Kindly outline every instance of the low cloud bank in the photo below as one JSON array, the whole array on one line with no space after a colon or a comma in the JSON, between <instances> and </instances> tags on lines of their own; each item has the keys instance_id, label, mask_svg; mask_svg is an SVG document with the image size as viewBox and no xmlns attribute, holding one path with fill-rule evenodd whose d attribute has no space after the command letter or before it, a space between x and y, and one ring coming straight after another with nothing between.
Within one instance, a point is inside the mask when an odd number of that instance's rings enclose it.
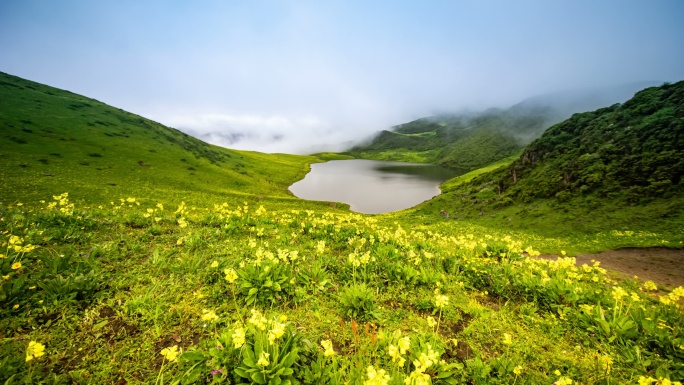
<instances>
[{"instance_id":1,"label":"low cloud bank","mask_svg":"<svg viewBox=\"0 0 684 385\"><path fill-rule=\"evenodd\" d=\"M312 116L295 117L215 114L199 114L170 117L159 119L166 124L209 143L232 149L250 150L268 153L281 153L304 154L326 151L343 151L353 145L354 141L359 139L359 132L355 130L344 130Z\"/></svg>"}]
</instances>

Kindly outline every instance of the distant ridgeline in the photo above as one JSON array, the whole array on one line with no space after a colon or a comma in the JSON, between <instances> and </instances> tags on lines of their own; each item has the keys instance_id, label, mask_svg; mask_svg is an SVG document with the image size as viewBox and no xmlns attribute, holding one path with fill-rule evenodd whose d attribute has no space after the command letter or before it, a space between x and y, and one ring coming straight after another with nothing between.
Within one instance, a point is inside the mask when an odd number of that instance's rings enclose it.
<instances>
[{"instance_id":1,"label":"distant ridgeline","mask_svg":"<svg viewBox=\"0 0 684 385\"><path fill-rule=\"evenodd\" d=\"M359 157L373 159L405 161L422 161L460 169L471 170L484 166L517 153L533 139L539 137L544 130L555 121L551 115L541 111L527 114L514 110L501 111L492 109L480 114L454 115L424 118L394 127L392 131L383 131L368 144L353 148L349 153Z\"/></svg>"},{"instance_id":2,"label":"distant ridgeline","mask_svg":"<svg viewBox=\"0 0 684 385\"><path fill-rule=\"evenodd\" d=\"M370 159L429 162L460 169L473 170L519 153L530 143L541 135L548 127L569 117L574 113L591 110L627 100L638 90L658 84L654 82L642 82L613 87L542 95L530 98L506 110L490 109L480 113L467 113L455 115L442 115L419 119L381 132L369 143L353 147L348 153L358 157Z\"/></svg>"},{"instance_id":3,"label":"distant ridgeline","mask_svg":"<svg viewBox=\"0 0 684 385\"><path fill-rule=\"evenodd\" d=\"M458 189L480 191L484 189L492 189L491 202L503 205L514 200L529 202L536 198L552 198L562 202L577 196L593 196L599 199L617 200L631 205L644 203L656 198L669 198L682 193L682 177L684 173L684 80L673 84L667 84L642 90L627 102L591 112L576 114L570 118L549 128L542 136L525 148L521 156L509 166L479 177Z\"/></svg>"}]
</instances>

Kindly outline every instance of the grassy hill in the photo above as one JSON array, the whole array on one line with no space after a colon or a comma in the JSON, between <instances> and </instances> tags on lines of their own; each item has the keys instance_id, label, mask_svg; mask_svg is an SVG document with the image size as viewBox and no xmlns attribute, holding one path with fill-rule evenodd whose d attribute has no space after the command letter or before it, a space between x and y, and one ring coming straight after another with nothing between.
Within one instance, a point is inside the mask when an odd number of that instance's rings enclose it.
<instances>
[{"instance_id":1,"label":"grassy hill","mask_svg":"<svg viewBox=\"0 0 684 385\"><path fill-rule=\"evenodd\" d=\"M454 213L456 217L473 219L496 226L548 229L558 235L564 232L595 232L610 229L648 230L681 233L684 227L682 189L682 176L684 172L684 82L645 89L623 104L575 115L547 130L543 135L528 146L519 157L508 166L480 176L465 184L455 185L447 183L444 189L447 193L425 206Z\"/></svg>"},{"instance_id":2,"label":"grassy hill","mask_svg":"<svg viewBox=\"0 0 684 385\"><path fill-rule=\"evenodd\" d=\"M355 147L348 152L357 157L383 160L416 161L428 162L459 169L472 170L482 167L517 153L534 138L539 136L552 122L552 116L542 111L527 112L497 110L493 109L481 114L463 115L447 115L421 119L394 127L392 131L382 131L369 144Z\"/></svg>"},{"instance_id":3,"label":"grassy hill","mask_svg":"<svg viewBox=\"0 0 684 385\"><path fill-rule=\"evenodd\" d=\"M293 198L286 188L292 181L303 177L308 170L308 165L316 158L282 154L270 155L245 151L236 151L210 145L169 127L85 97L6 74L0 72L0 161L4 165L0 170L0 185L3 203L36 201L67 191L71 192L72 199L109 203L134 191L136 196L153 198L161 196L168 200L177 201L201 200L204 195L230 201L239 200L246 196L276 196L286 199Z\"/></svg>"},{"instance_id":4,"label":"grassy hill","mask_svg":"<svg viewBox=\"0 0 684 385\"><path fill-rule=\"evenodd\" d=\"M90 99L3 74L0 99L2 201L0 215L0 382L7 384L247 383L266 384L537 384L561 383L610 384L684 380L684 318L681 301L684 289L658 288L654 282L618 281L597 264L576 266L574 259L560 257L554 261L534 258L540 247L560 253L574 238L548 238L452 220L426 210L375 216L348 213L343 207L294 199L286 187L302 176L312 161L340 158L335 153L309 157L231 151L207 145L179 132ZM484 182L484 169L448 182L453 191ZM658 242L662 234L635 234L629 242ZM587 243L609 245L618 236L600 236ZM490 167L503 178L509 160Z\"/></svg>"}]
</instances>

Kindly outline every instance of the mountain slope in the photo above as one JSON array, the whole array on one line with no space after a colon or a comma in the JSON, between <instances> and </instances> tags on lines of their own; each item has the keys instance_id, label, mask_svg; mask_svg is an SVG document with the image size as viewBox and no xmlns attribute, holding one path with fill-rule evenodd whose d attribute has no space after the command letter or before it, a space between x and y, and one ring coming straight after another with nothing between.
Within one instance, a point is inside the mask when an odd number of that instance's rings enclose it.
<instances>
[{"instance_id":1,"label":"mountain slope","mask_svg":"<svg viewBox=\"0 0 684 385\"><path fill-rule=\"evenodd\" d=\"M555 197L560 198L580 194L594 194L601 197L620 197L631 203L639 203L640 200L666 196L681 191L681 180L684 173L684 81L675 84L645 89L623 104L577 115L551 128L540 138L527 147L520 159L511 166L507 175L499 179L499 184L506 193L515 197Z\"/></svg>"},{"instance_id":2,"label":"mountain slope","mask_svg":"<svg viewBox=\"0 0 684 385\"><path fill-rule=\"evenodd\" d=\"M457 214L462 218L470 218L527 228L543 228L545 222L557 231L563 231L570 227L589 231L622 228L681 228L683 207L682 201L684 166L684 82L643 89L627 102L591 112L578 114L550 128L539 138L526 147L521 156L509 166L480 176L468 183L452 186L439 198L420 210L445 210Z\"/></svg>"},{"instance_id":3,"label":"mountain slope","mask_svg":"<svg viewBox=\"0 0 684 385\"><path fill-rule=\"evenodd\" d=\"M370 143L353 147L349 153L362 158L392 160L414 160L428 162L461 169L471 170L479 168L520 152L530 142L541 135L548 127L569 117L574 113L598 108L627 100L638 90L655 84L652 82L641 82L631 84L595 89L570 91L536 96L525 100L505 110L497 109L490 109L480 113L468 113L453 115L442 115L420 119L380 132Z\"/></svg>"},{"instance_id":4,"label":"mountain slope","mask_svg":"<svg viewBox=\"0 0 684 385\"><path fill-rule=\"evenodd\" d=\"M478 168L514 154L533 138L539 136L550 122L543 114L527 116L500 110L493 109L479 114L445 115L420 119L394 127L392 131L382 131L367 145L358 146L350 150L350 154L362 158L392 160L415 160L443 165L449 167L469 170Z\"/></svg>"},{"instance_id":5,"label":"mountain slope","mask_svg":"<svg viewBox=\"0 0 684 385\"><path fill-rule=\"evenodd\" d=\"M143 195L175 196L179 201L198 194L274 196L291 197L286 187L306 172L307 164L316 158L290 155L273 155L231 150L207 144L179 131L89 98L6 74L0 73L0 187L3 191L3 201L34 201L67 191L78 198L108 202L119 198L134 186Z\"/></svg>"}]
</instances>

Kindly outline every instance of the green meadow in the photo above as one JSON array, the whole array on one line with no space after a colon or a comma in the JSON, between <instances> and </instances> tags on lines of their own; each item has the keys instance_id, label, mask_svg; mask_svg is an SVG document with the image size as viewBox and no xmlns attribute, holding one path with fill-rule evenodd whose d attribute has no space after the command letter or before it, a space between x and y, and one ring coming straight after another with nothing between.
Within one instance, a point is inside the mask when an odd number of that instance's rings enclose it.
<instances>
[{"instance_id":1,"label":"green meadow","mask_svg":"<svg viewBox=\"0 0 684 385\"><path fill-rule=\"evenodd\" d=\"M209 145L173 129L82 96L1 73L0 80L0 270L0 382L7 384L544 384L661 384L684 380L684 288L665 287L650 281L616 279L598 263L576 266L573 254L631 246L683 247L682 227L666 226L644 229L626 222L611 228L609 221L582 229L563 224L557 232L548 228L563 215L540 220L537 227L469 211L459 217L448 194L408 210L380 215L356 214L337 202L309 202L294 197L286 188L306 175L312 163L350 157L332 152L305 156L237 151ZM512 158L446 182L441 190L451 193L484 174L510 165ZM555 254L556 260L534 258L541 252Z\"/></svg>"}]
</instances>

